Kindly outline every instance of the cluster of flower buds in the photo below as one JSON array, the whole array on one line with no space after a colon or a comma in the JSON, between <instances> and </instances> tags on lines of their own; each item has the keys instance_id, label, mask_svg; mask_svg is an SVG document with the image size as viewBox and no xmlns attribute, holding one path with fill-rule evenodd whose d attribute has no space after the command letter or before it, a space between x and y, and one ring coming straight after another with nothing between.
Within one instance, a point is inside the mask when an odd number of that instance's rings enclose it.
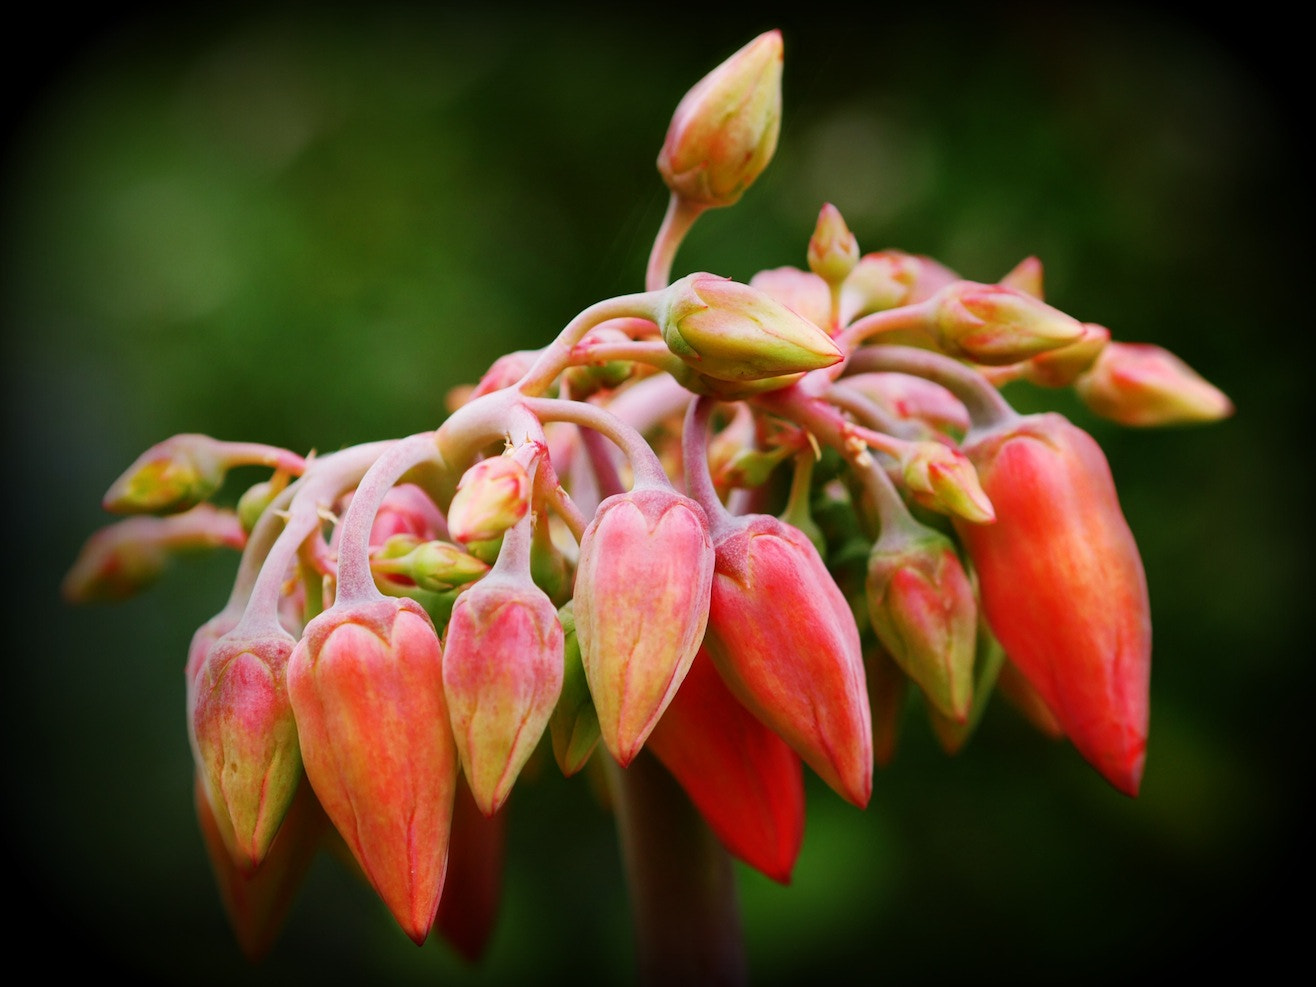
<instances>
[{"instance_id":1,"label":"cluster of flower buds","mask_svg":"<svg viewBox=\"0 0 1316 987\"><path fill-rule=\"evenodd\" d=\"M150 449L111 486L104 507L131 516L93 535L64 585L71 600L119 599L146 586L177 551L223 546L242 550L231 598L194 636L186 664L188 730L196 765L197 814L240 944L253 957L268 948L315 848L336 841L412 940L443 934L467 956L479 955L497 913L504 815L522 771L541 751L567 776L594 769L615 785L641 756L661 763L730 854L779 882L789 882L804 832L804 768L860 809L871 799L874 767L890 760L905 696L919 696L946 751L960 749L996 687L1072 747L1121 793L1138 793L1147 738L1151 619L1144 571L1103 453L1092 437L1056 413L1019 415L1000 393L1005 381L1071 388L1095 415L1134 427L1212 421L1232 413L1226 397L1164 349L1124 342L1043 302L1041 263L1030 257L993 284L970 281L931 259L891 249L863 253L836 206L824 204L803 254L807 265L763 271L747 284L701 272L670 278L677 247L699 214L735 203L771 160L780 128L782 37L773 30L736 52L681 100L657 162L672 202L651 252L644 290L588 306L545 348L502 356L435 429L313 456L183 434ZM271 468L230 510L210 503L233 465Z\"/></svg>"}]
</instances>

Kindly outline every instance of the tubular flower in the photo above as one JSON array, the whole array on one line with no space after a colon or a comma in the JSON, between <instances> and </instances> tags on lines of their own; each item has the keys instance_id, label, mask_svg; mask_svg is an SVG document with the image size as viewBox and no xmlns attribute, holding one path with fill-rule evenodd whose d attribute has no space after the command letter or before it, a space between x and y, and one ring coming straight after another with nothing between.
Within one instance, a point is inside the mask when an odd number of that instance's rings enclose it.
<instances>
[{"instance_id":1,"label":"tubular flower","mask_svg":"<svg viewBox=\"0 0 1316 987\"><path fill-rule=\"evenodd\" d=\"M288 634L245 636L237 629L211 643L189 686L189 732L200 782L235 863L249 871L263 861L294 796L302 774L297 728L286 685L286 667L295 642Z\"/></svg>"},{"instance_id":2,"label":"tubular flower","mask_svg":"<svg viewBox=\"0 0 1316 987\"><path fill-rule=\"evenodd\" d=\"M492 815L504 804L520 771L541 738L562 690L564 655L563 630L552 602L533 582L497 573L479 581L459 596L453 608L445 640L443 668L444 693L463 770L475 801L486 815Z\"/></svg>"},{"instance_id":3,"label":"tubular flower","mask_svg":"<svg viewBox=\"0 0 1316 987\"><path fill-rule=\"evenodd\" d=\"M985 434L966 447L998 515L994 525L956 524L978 574L985 617L1009 658L1040 695L1078 751L1121 792L1136 796L1142 776L1147 735L1151 640L1149 599L1141 557L1123 514L1105 455L1091 437L1055 412L1017 418L1012 425Z\"/></svg>"},{"instance_id":4,"label":"tubular flower","mask_svg":"<svg viewBox=\"0 0 1316 987\"><path fill-rule=\"evenodd\" d=\"M420 944L429 932L443 885L448 853L453 800L460 767L443 693L441 646L427 614L411 599L386 598L341 609L332 607L311 621L288 662L288 687L300 735L306 773L330 820L346 841L362 871L408 936Z\"/></svg>"},{"instance_id":5,"label":"tubular flower","mask_svg":"<svg viewBox=\"0 0 1316 987\"><path fill-rule=\"evenodd\" d=\"M708 653L701 648L675 697L650 736L648 747L678 781L729 852L779 883L788 883L802 842L805 812L803 775L799 756L777 735L736 700L722 680Z\"/></svg>"},{"instance_id":6,"label":"tubular flower","mask_svg":"<svg viewBox=\"0 0 1316 987\"><path fill-rule=\"evenodd\" d=\"M623 767L635 757L682 681L703 638L708 619L714 555L706 514L696 502L670 488L653 485L606 498L582 535L575 585L574 615L581 656L605 746Z\"/></svg>"},{"instance_id":7,"label":"tubular flower","mask_svg":"<svg viewBox=\"0 0 1316 987\"><path fill-rule=\"evenodd\" d=\"M716 573L713 580L706 646L723 678L736 697L785 740L828 785L853 804L864 807L871 796L873 760L871 722L858 629L852 611L810 539L798 529L769 515L737 516L716 544Z\"/></svg>"}]
</instances>

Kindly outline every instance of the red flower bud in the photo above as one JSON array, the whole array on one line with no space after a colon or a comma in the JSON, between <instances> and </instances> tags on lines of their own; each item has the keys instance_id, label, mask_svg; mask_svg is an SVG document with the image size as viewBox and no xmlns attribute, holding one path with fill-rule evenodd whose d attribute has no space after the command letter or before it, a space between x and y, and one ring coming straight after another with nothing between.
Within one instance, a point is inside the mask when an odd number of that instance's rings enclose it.
<instances>
[{"instance_id":1,"label":"red flower bud","mask_svg":"<svg viewBox=\"0 0 1316 987\"><path fill-rule=\"evenodd\" d=\"M370 882L409 937L421 944L430 929L443 885L448 853L452 806L460 771L443 692L441 647L431 621L422 608L410 599L386 598L352 606L331 608L311 621L288 662L288 687L300 734L305 771L326 812Z\"/></svg>"},{"instance_id":2,"label":"red flower bud","mask_svg":"<svg viewBox=\"0 0 1316 987\"><path fill-rule=\"evenodd\" d=\"M718 539L706 647L733 694L781 737L840 795L858 806L865 807L871 795L873 760L871 724L859 635L853 612L809 538L796 528L767 514L733 518L730 529Z\"/></svg>"},{"instance_id":3,"label":"red flower bud","mask_svg":"<svg viewBox=\"0 0 1316 987\"><path fill-rule=\"evenodd\" d=\"M706 513L696 502L668 487L648 486L606 498L582 535L575 585L574 614L583 663L605 746L624 767L634 758L678 688L702 640L707 622L714 556Z\"/></svg>"},{"instance_id":4,"label":"red flower bud","mask_svg":"<svg viewBox=\"0 0 1316 987\"><path fill-rule=\"evenodd\" d=\"M705 650L700 648L678 692L650 736L648 747L679 783L729 852L779 883L788 883L802 842L805 813L803 775L799 756L777 735L734 698Z\"/></svg>"},{"instance_id":5,"label":"red flower bud","mask_svg":"<svg viewBox=\"0 0 1316 987\"><path fill-rule=\"evenodd\" d=\"M1148 722L1151 628L1146 580L1138 549L1122 512L1106 458L1094 439L1056 413L1024 417L1009 427L986 434L966 447L998 517L992 525L955 524L979 574L982 605L989 625L1011 661L1038 692L1078 751L1120 791L1136 796L1143 771Z\"/></svg>"},{"instance_id":6,"label":"red flower bud","mask_svg":"<svg viewBox=\"0 0 1316 987\"><path fill-rule=\"evenodd\" d=\"M564 634L554 606L546 594L532 582L501 574L496 570L457 597L446 633L443 667L444 690L462 769L478 806L486 815L492 815L504 804L522 767L540 741L562 689L564 658Z\"/></svg>"}]
</instances>

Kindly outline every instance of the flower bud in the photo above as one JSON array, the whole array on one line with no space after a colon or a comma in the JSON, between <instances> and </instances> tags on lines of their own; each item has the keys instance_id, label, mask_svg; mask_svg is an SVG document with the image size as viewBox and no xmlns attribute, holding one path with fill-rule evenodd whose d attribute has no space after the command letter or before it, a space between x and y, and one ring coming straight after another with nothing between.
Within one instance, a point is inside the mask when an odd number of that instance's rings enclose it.
<instances>
[{"instance_id":1,"label":"flower bud","mask_svg":"<svg viewBox=\"0 0 1316 987\"><path fill-rule=\"evenodd\" d=\"M583 664L606 748L623 767L633 760L679 686L705 633L715 557L704 508L669 487L647 486L605 498L582 536L575 584L574 611Z\"/></svg>"},{"instance_id":2,"label":"flower bud","mask_svg":"<svg viewBox=\"0 0 1316 987\"><path fill-rule=\"evenodd\" d=\"M1040 353L1073 343L1084 335L1083 325L1075 319L1028 294L1011 288L960 280L947 286L938 293L932 329L939 343L948 354L990 366L996 366L1019 362Z\"/></svg>"},{"instance_id":3,"label":"flower bud","mask_svg":"<svg viewBox=\"0 0 1316 987\"><path fill-rule=\"evenodd\" d=\"M822 278L830 285L839 285L854 269L861 258L857 241L838 209L832 203L825 203L820 212L815 229L807 248L807 261L810 270Z\"/></svg>"},{"instance_id":4,"label":"flower bud","mask_svg":"<svg viewBox=\"0 0 1316 987\"><path fill-rule=\"evenodd\" d=\"M871 795L873 761L871 723L858 630L852 611L811 541L801 531L769 515L752 515L733 518L734 525L716 543L716 572L713 580L706 646L725 682L740 701L787 742L828 785L853 804L864 807Z\"/></svg>"},{"instance_id":5,"label":"flower bud","mask_svg":"<svg viewBox=\"0 0 1316 987\"><path fill-rule=\"evenodd\" d=\"M843 377L842 382L846 388L857 391L876 404L884 411L902 422L915 423L932 432L952 436L962 436L969 428L969 416L964 404L942 385L922 377L896 372L866 372Z\"/></svg>"},{"instance_id":6,"label":"flower bud","mask_svg":"<svg viewBox=\"0 0 1316 987\"><path fill-rule=\"evenodd\" d=\"M1041 260L1033 255L1023 259L997 282L1002 286L1023 292L1040 300L1044 298L1044 272Z\"/></svg>"},{"instance_id":7,"label":"flower bud","mask_svg":"<svg viewBox=\"0 0 1316 987\"><path fill-rule=\"evenodd\" d=\"M918 279L921 265L918 258L898 250L885 250L862 255L843 282L841 296L841 317L844 324L864 315L897 307L909 303L912 289Z\"/></svg>"},{"instance_id":8,"label":"flower bud","mask_svg":"<svg viewBox=\"0 0 1316 987\"><path fill-rule=\"evenodd\" d=\"M708 274L696 273L674 282L664 294L658 321L668 348L692 368L707 377L730 382L753 381L832 366L843 358L835 342L819 327L764 292L745 284Z\"/></svg>"},{"instance_id":9,"label":"flower bud","mask_svg":"<svg viewBox=\"0 0 1316 987\"><path fill-rule=\"evenodd\" d=\"M1009 658L1040 695L1078 751L1118 790L1135 796L1143 771L1148 721L1148 694L1151 654L1151 625L1146 579L1137 546L1121 510L1109 466L1097 442L1057 413L1027 416L980 437L965 447L996 510L997 520L991 525L955 524L979 577L982 607L989 626Z\"/></svg>"},{"instance_id":10,"label":"flower bud","mask_svg":"<svg viewBox=\"0 0 1316 987\"><path fill-rule=\"evenodd\" d=\"M327 821L309 785L300 785L268 852L258 867L250 871L240 868L233 860L205 793L205 786L198 774L194 788L194 802L199 826L224 909L243 954L249 962L257 963L267 955L281 931L292 904L306 877L320 846Z\"/></svg>"},{"instance_id":11,"label":"flower bud","mask_svg":"<svg viewBox=\"0 0 1316 987\"><path fill-rule=\"evenodd\" d=\"M673 193L690 202L708 207L728 206L736 202L767 166L775 151L780 127L783 48L781 33L775 29L758 36L697 83L678 104L657 159L658 170Z\"/></svg>"},{"instance_id":12,"label":"flower bud","mask_svg":"<svg viewBox=\"0 0 1316 987\"><path fill-rule=\"evenodd\" d=\"M371 547L382 545L394 535L409 535L421 542L442 537L446 530L443 514L433 500L420 486L410 483L400 483L389 489L385 495L372 523L369 541Z\"/></svg>"},{"instance_id":13,"label":"flower bud","mask_svg":"<svg viewBox=\"0 0 1316 987\"><path fill-rule=\"evenodd\" d=\"M938 711L959 722L966 718L972 701L977 611L973 588L951 540L934 529L919 525L917 530L885 530L874 545L869 558L866 589L870 623L889 656L921 689Z\"/></svg>"},{"instance_id":14,"label":"flower bud","mask_svg":"<svg viewBox=\"0 0 1316 987\"><path fill-rule=\"evenodd\" d=\"M1039 386L1054 388L1068 387L1074 384L1093 364L1110 340L1110 330L1096 324L1084 323L1082 337L1075 342L1034 356L1024 364L1024 378Z\"/></svg>"},{"instance_id":15,"label":"flower bud","mask_svg":"<svg viewBox=\"0 0 1316 987\"><path fill-rule=\"evenodd\" d=\"M190 738L198 774L220 830L238 867L251 871L264 859L292 800L302 774L297 728L286 687L286 667L295 642L287 633L246 635L240 626L211 643L188 690Z\"/></svg>"},{"instance_id":16,"label":"flower bud","mask_svg":"<svg viewBox=\"0 0 1316 987\"><path fill-rule=\"evenodd\" d=\"M649 738L648 747L677 780L729 853L782 884L788 883L802 843L805 814L803 775L799 756L775 733L737 701L722 680L708 653L701 647L677 693Z\"/></svg>"},{"instance_id":17,"label":"flower bud","mask_svg":"<svg viewBox=\"0 0 1316 987\"><path fill-rule=\"evenodd\" d=\"M228 465L220 443L208 436L199 434L180 434L158 443L139 456L129 468L115 480L103 498L103 508L114 513L172 514L186 510L208 499L223 483Z\"/></svg>"},{"instance_id":18,"label":"flower bud","mask_svg":"<svg viewBox=\"0 0 1316 987\"><path fill-rule=\"evenodd\" d=\"M561 693L551 716L549 726L555 759L564 776L570 777L583 768L597 745L600 735L599 720L592 701L582 660L575 622L573 601L569 601L558 610L558 618L564 630L564 669Z\"/></svg>"},{"instance_id":19,"label":"flower bud","mask_svg":"<svg viewBox=\"0 0 1316 987\"><path fill-rule=\"evenodd\" d=\"M465 778L481 811L492 816L506 800L522 767L540 740L561 691L563 675L563 630L557 619L557 611L545 593L527 578L523 580L495 571L460 595L453 607L444 642L443 680L449 715Z\"/></svg>"},{"instance_id":20,"label":"flower bud","mask_svg":"<svg viewBox=\"0 0 1316 987\"><path fill-rule=\"evenodd\" d=\"M329 819L349 847L367 879L410 938L421 944L430 929L443 885L448 854L453 797L459 778L459 764L444 697L441 646L429 617L420 605L407 598L385 598L350 606L336 606L312 619L288 662L288 689L297 723L306 773Z\"/></svg>"},{"instance_id":21,"label":"flower bud","mask_svg":"<svg viewBox=\"0 0 1316 987\"><path fill-rule=\"evenodd\" d=\"M1100 352L1091 368L1077 380L1076 389L1084 404L1096 414L1125 426L1149 427L1207 422L1226 418L1234 412L1233 404L1227 396L1172 353L1156 345L1111 342Z\"/></svg>"},{"instance_id":22,"label":"flower bud","mask_svg":"<svg viewBox=\"0 0 1316 987\"><path fill-rule=\"evenodd\" d=\"M529 508L530 477L525 467L514 457L503 455L482 460L467 470L460 480L448 510L448 529L454 539L463 543L490 541L498 538L525 515Z\"/></svg>"},{"instance_id":23,"label":"flower bud","mask_svg":"<svg viewBox=\"0 0 1316 987\"><path fill-rule=\"evenodd\" d=\"M461 547L441 540L426 541L417 543L414 536L400 534L393 536L371 556L372 568L378 576L402 576L421 589L429 592L444 593L478 579L489 571L490 566Z\"/></svg>"},{"instance_id":24,"label":"flower bud","mask_svg":"<svg viewBox=\"0 0 1316 987\"><path fill-rule=\"evenodd\" d=\"M920 504L939 513L957 516L973 523L989 523L994 517L992 505L982 489L972 464L960 451L938 441L909 442L901 461L905 481L910 492Z\"/></svg>"},{"instance_id":25,"label":"flower bud","mask_svg":"<svg viewBox=\"0 0 1316 987\"><path fill-rule=\"evenodd\" d=\"M132 597L155 583L178 554L220 547L242 549L247 535L234 513L201 503L187 512L163 517L133 517L110 524L95 532L84 544L61 584L63 599L73 603L114 602Z\"/></svg>"}]
</instances>

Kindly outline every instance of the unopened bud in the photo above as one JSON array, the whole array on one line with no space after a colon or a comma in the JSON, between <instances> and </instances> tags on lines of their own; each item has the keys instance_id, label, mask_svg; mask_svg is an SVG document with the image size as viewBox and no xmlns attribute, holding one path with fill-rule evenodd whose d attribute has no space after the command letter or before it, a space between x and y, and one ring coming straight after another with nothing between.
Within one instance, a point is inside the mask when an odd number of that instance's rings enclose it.
<instances>
[{"instance_id":1,"label":"unopened bud","mask_svg":"<svg viewBox=\"0 0 1316 987\"><path fill-rule=\"evenodd\" d=\"M528 510L531 480L526 468L514 457L503 455L482 460L467 470L461 479L448 510L448 529L454 539L463 543L490 541L499 537L509 528L523 518Z\"/></svg>"},{"instance_id":2,"label":"unopened bud","mask_svg":"<svg viewBox=\"0 0 1316 987\"><path fill-rule=\"evenodd\" d=\"M1096 324L1084 323L1082 337L1073 343L1034 356L1024 364L1024 378L1040 387L1058 388L1072 386L1086 372L1090 369L1110 340L1110 330Z\"/></svg>"},{"instance_id":3,"label":"unopened bud","mask_svg":"<svg viewBox=\"0 0 1316 987\"><path fill-rule=\"evenodd\" d=\"M690 202L710 207L728 206L736 202L767 166L775 151L780 128L783 46L781 33L775 29L758 36L707 75L686 94L675 111L657 160L658 169L671 191Z\"/></svg>"},{"instance_id":4,"label":"unopened bud","mask_svg":"<svg viewBox=\"0 0 1316 987\"><path fill-rule=\"evenodd\" d=\"M822 278L830 285L840 285L859 263L860 255L858 243L838 209L830 203L825 203L821 210L813 233L807 246L807 258L809 269Z\"/></svg>"},{"instance_id":5,"label":"unopened bud","mask_svg":"<svg viewBox=\"0 0 1316 987\"><path fill-rule=\"evenodd\" d=\"M901 461L904 478L910 492L921 505L940 513L957 516L974 523L988 523L994 520L994 512L990 501L982 489L975 470L969 459L956 449L937 441L910 442Z\"/></svg>"},{"instance_id":6,"label":"unopened bud","mask_svg":"<svg viewBox=\"0 0 1316 987\"><path fill-rule=\"evenodd\" d=\"M160 442L141 455L111 486L103 498L103 506L107 511L118 513L172 514L186 510L206 500L222 486L228 466L220 443L208 436L199 434L180 434Z\"/></svg>"},{"instance_id":7,"label":"unopened bud","mask_svg":"<svg viewBox=\"0 0 1316 987\"><path fill-rule=\"evenodd\" d=\"M665 293L658 321L669 349L695 370L707 377L733 382L752 381L832 366L843 358L835 342L819 327L764 292L743 283L705 273L695 273L673 283Z\"/></svg>"},{"instance_id":8,"label":"unopened bud","mask_svg":"<svg viewBox=\"0 0 1316 987\"><path fill-rule=\"evenodd\" d=\"M961 281L947 286L938 294L932 329L939 343L947 353L989 366L997 366L1019 362L1040 353L1073 343L1084 335L1082 324L1072 317L1026 293L1006 287Z\"/></svg>"},{"instance_id":9,"label":"unopened bud","mask_svg":"<svg viewBox=\"0 0 1316 987\"><path fill-rule=\"evenodd\" d=\"M1076 381L1076 389L1081 399L1094 413L1125 426L1151 427L1216 421L1230 416L1234 409L1232 401L1173 353L1155 345L1111 342L1097 357L1091 369Z\"/></svg>"}]
</instances>

